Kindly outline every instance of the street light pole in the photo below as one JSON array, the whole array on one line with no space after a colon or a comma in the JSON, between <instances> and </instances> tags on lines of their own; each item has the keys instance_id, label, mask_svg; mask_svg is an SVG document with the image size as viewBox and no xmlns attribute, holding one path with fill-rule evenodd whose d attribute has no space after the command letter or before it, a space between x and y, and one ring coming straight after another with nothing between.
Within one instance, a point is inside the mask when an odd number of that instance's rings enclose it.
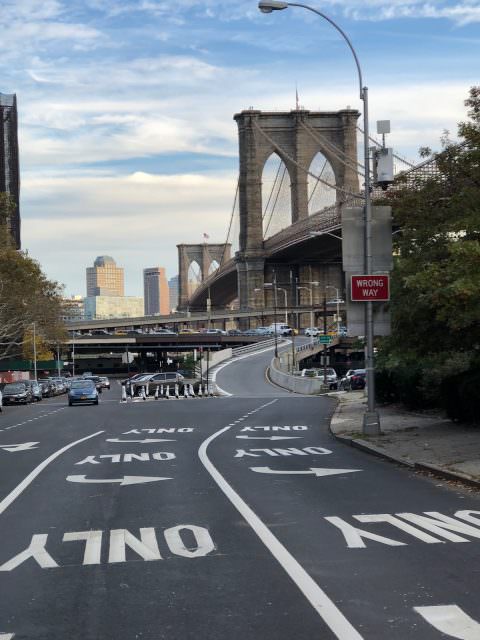
<instances>
[{"instance_id":1,"label":"street light pole","mask_svg":"<svg viewBox=\"0 0 480 640\"><path fill-rule=\"evenodd\" d=\"M282 10L292 7L299 7L311 11L327 21L339 32L347 44L353 56L357 68L360 98L363 103L363 116L365 191L364 199L365 203L364 210L364 239L365 243L364 256L365 275L370 275L372 271L372 214L370 184L369 126L368 121L368 87L363 85L362 71L357 54L350 40L344 31L332 19L322 12L305 4L289 2L283 2L276 0L261 0L258 5L259 9L264 13L270 13L277 10ZM367 300L365 312L366 360L367 400L367 409L363 418L363 433L374 435L381 433L379 416L375 404L375 379L373 345L373 302Z\"/></svg>"},{"instance_id":2,"label":"street light pole","mask_svg":"<svg viewBox=\"0 0 480 640\"><path fill-rule=\"evenodd\" d=\"M308 287L302 286L300 286L296 287L300 290L305 290L309 292L310 300L310 329L313 329L313 289ZM311 331L310 340L311 344L315 343L314 342L314 337L312 332Z\"/></svg>"},{"instance_id":3,"label":"street light pole","mask_svg":"<svg viewBox=\"0 0 480 640\"><path fill-rule=\"evenodd\" d=\"M337 333L337 337L340 333L340 322L339 307L340 301L339 290L338 288L331 285L326 285L326 289L330 288L335 290L336 294L336 315Z\"/></svg>"},{"instance_id":4,"label":"street light pole","mask_svg":"<svg viewBox=\"0 0 480 640\"><path fill-rule=\"evenodd\" d=\"M34 366L34 379L37 380L37 360L36 339L36 323L34 322L32 323L33 327L33 346Z\"/></svg>"}]
</instances>

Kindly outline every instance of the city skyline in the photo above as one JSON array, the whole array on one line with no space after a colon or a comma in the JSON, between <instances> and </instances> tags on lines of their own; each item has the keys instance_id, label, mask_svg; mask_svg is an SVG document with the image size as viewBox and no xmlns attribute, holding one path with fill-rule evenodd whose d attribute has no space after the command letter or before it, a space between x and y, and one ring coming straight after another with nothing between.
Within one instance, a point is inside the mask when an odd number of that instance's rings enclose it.
<instances>
[{"instance_id":1,"label":"city skyline","mask_svg":"<svg viewBox=\"0 0 480 640\"><path fill-rule=\"evenodd\" d=\"M3 74L1 91L18 97L22 195L23 247L42 264L48 276L66 284L65 295L82 292L82 267L103 251L118 256L126 270L126 295L142 294L142 269L161 260L170 277L177 273L176 243L200 242L207 231L212 242L224 242L238 175L237 134L233 114L251 106L265 110L294 110L298 88L299 104L310 110L337 110L345 107L360 108L354 68L348 49L328 26L294 9L271 16L260 15L255 1L237 2L194 0L165 3L92 2L86 1L42 3L36 0L7 0L0 18L8 52L0 64ZM424 144L438 150L440 137L447 128L455 140L456 123L465 118L464 100L477 78L476 52L480 14L475 4L441 0L434 5L412 0L398 0L384 8L378 1L328 0L322 5L349 34L358 51L369 87L372 131L376 119L391 119L393 128L388 143L408 159L418 161L417 147ZM94 73L100 63L106 73Z\"/></svg>"}]
</instances>

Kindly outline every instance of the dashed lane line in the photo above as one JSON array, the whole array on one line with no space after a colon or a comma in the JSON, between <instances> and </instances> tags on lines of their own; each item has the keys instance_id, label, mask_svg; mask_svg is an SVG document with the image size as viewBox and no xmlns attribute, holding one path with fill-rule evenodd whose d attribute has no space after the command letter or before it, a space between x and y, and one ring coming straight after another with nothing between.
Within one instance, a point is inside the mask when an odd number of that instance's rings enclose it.
<instances>
[{"instance_id":1,"label":"dashed lane line","mask_svg":"<svg viewBox=\"0 0 480 640\"><path fill-rule=\"evenodd\" d=\"M37 466L31 473L26 476L23 481L9 493L0 503L0 516L14 501L33 481L48 465L65 452L78 444L104 433L104 431L99 431L69 444L52 454Z\"/></svg>"},{"instance_id":2,"label":"dashed lane line","mask_svg":"<svg viewBox=\"0 0 480 640\"><path fill-rule=\"evenodd\" d=\"M27 423L35 421L40 419L54 414L65 409L67 407L62 407L59 409L57 409L40 415L35 417L13 425L7 426L9 427L4 427L4 429L0 429L0 432L26 425ZM0 640L1 640L1 636L0 635Z\"/></svg>"},{"instance_id":3,"label":"dashed lane line","mask_svg":"<svg viewBox=\"0 0 480 640\"><path fill-rule=\"evenodd\" d=\"M221 490L254 531L266 547L304 595L323 620L339 640L362 640L364 639L345 617L328 596L275 536L264 523L231 486L209 459L207 449L210 443L219 436L230 430L231 426L226 426L210 436L200 446L198 454L202 463ZM257 408L254 412L259 411L276 402L276 399Z\"/></svg>"}]
</instances>

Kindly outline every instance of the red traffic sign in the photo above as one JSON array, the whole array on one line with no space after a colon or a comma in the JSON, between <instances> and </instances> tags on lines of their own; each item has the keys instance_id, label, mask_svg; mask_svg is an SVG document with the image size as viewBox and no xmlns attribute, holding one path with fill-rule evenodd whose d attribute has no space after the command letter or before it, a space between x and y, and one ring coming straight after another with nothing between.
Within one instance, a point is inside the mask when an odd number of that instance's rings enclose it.
<instances>
[{"instance_id":1,"label":"red traffic sign","mask_svg":"<svg viewBox=\"0 0 480 640\"><path fill-rule=\"evenodd\" d=\"M389 275L385 274L381 275L351 275L351 301L388 301L390 298Z\"/></svg>"}]
</instances>

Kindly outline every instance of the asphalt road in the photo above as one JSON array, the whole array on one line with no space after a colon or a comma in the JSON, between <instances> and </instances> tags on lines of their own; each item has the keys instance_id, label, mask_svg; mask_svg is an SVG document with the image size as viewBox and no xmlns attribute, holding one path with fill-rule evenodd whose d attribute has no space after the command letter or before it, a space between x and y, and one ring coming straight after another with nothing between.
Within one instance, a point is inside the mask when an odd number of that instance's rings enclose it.
<instances>
[{"instance_id":1,"label":"asphalt road","mask_svg":"<svg viewBox=\"0 0 480 640\"><path fill-rule=\"evenodd\" d=\"M476 492L424 477L336 442L327 431L334 404L333 399L296 397L269 385L263 373L271 352L243 359L218 371L217 382L231 397L121 403L118 384L102 395L100 406L67 407L63 396L28 407L7 408L0 417L0 640L307 640L385 640L479 639L480 500Z\"/></svg>"}]
</instances>

